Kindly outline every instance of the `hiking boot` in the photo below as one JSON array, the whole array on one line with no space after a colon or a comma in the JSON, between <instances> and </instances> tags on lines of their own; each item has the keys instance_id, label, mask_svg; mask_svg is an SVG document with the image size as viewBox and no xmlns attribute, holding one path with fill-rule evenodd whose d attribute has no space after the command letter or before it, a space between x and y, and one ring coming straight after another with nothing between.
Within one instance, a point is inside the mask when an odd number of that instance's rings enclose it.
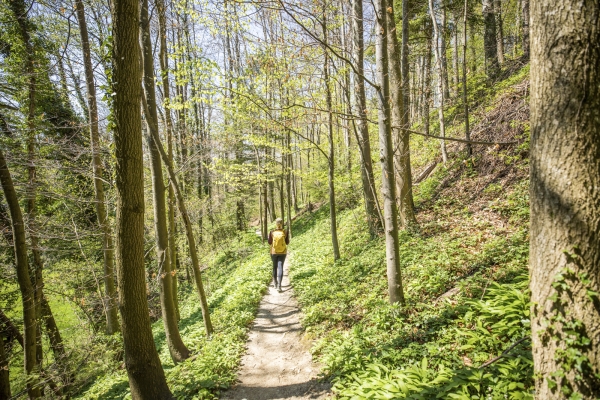
<instances>
[{"instance_id":1,"label":"hiking boot","mask_svg":"<svg viewBox=\"0 0 600 400\"><path fill-rule=\"evenodd\" d=\"M282 292L282 288L281 283L278 287L278 292Z\"/></svg>"}]
</instances>

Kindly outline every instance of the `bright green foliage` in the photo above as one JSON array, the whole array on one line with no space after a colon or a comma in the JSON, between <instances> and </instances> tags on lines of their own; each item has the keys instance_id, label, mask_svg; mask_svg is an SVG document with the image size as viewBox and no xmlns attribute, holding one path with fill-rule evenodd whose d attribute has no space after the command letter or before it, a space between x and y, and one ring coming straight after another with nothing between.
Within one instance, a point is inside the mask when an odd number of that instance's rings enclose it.
<instances>
[{"instance_id":1,"label":"bright green foliage","mask_svg":"<svg viewBox=\"0 0 600 400\"><path fill-rule=\"evenodd\" d=\"M211 339L206 339L201 312L196 293L188 288L185 301L181 305L181 316L180 327L183 340L194 354L191 358L177 365L173 365L165 340L163 325L160 320L153 325L153 332L170 388L178 399L209 399L216 398L218 391L231 385L236 379L236 370L245 348L245 342L247 333L270 276L268 253L254 234L246 234L240 241L239 247L219 254L204 275L205 283L209 292L208 300L215 332ZM79 399L128 399L129 387L125 371L122 367L115 373L109 368L106 375L96 380L93 385L79 395Z\"/></svg>"},{"instance_id":2,"label":"bright green foliage","mask_svg":"<svg viewBox=\"0 0 600 400\"><path fill-rule=\"evenodd\" d=\"M416 194L426 211L445 215L422 224L420 233L401 233L401 261L407 294L407 306L403 308L386 304L385 249L381 240L370 240L359 208L343 212L339 218L342 258L334 264L328 238L327 210L323 207L313 214L305 215L296 222L291 269L292 281L304 311L303 323L309 335L318 339L313 351L323 364L325 375L333 379L335 392L341 398L359 399L504 398L531 398L533 368L529 340L524 340L490 365L480 369L483 364L495 358L523 338L529 336L529 296L527 288L528 235L524 227L528 217L527 196L528 186L525 180L509 187L498 184L487 192L487 210L501 216L508 225L503 228L482 219L457 198L436 195L442 182L459 166L459 162L437 172L420 186Z\"/></svg>"}]
</instances>

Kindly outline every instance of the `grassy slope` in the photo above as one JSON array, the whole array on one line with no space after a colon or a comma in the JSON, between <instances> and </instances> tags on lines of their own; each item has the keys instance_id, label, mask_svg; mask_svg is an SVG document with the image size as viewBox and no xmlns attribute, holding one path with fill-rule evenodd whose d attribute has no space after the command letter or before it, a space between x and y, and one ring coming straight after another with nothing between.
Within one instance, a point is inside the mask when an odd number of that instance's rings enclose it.
<instances>
[{"instance_id":1,"label":"grassy slope","mask_svg":"<svg viewBox=\"0 0 600 400\"><path fill-rule=\"evenodd\" d=\"M313 214L305 215L296 222L293 243L292 281L305 315L303 323L307 331L318 339L314 352L324 365L326 376L333 379L338 397L346 398L531 398L532 368L529 340L524 340L498 361L480 369L485 362L493 359L519 340L529 335L527 277L528 237L527 118L525 69L489 92L499 93L488 98L489 103L475 111L475 140L517 141L517 144L477 149L474 159L462 159L457 151L447 166L437 168L432 176L415 188L420 232L401 234L401 263L407 300L406 307L390 306L387 302L384 243L381 239L369 240L361 208L341 212L339 223L342 259L334 264L329 237L328 211L324 207ZM431 141L416 145L425 150L432 145ZM425 154L420 161L424 165L431 161Z\"/></svg>"},{"instance_id":2,"label":"grassy slope","mask_svg":"<svg viewBox=\"0 0 600 400\"><path fill-rule=\"evenodd\" d=\"M235 249L218 255L204 277L209 293L209 305L215 333L211 340L206 340L198 298L195 292L188 290L181 304L181 316L180 329L184 343L195 353L193 357L175 366L171 361L166 343L162 321L157 321L153 326L153 332L170 388L178 399L207 399L214 398L220 389L227 387L236 380L235 370L244 351L247 332L270 277L268 253L254 234L247 234L238 241ZM130 398L126 372L120 362L114 362L110 365L103 366L104 375L99 376L76 398L105 400Z\"/></svg>"}]
</instances>

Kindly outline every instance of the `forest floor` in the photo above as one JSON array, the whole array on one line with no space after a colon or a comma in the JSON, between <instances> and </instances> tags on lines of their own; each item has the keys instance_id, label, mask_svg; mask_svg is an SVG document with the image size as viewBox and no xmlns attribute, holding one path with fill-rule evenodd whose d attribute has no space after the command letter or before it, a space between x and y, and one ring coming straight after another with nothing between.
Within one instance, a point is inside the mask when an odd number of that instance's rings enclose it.
<instances>
[{"instance_id":1,"label":"forest floor","mask_svg":"<svg viewBox=\"0 0 600 400\"><path fill-rule=\"evenodd\" d=\"M297 400L306 399L323 399L329 397L330 383L318 381L319 366L313 363L310 352L311 342L304 337L300 321L300 310L289 281L288 271L290 256L286 260L282 284L283 292L278 292L272 285L261 301L256 318L248 338L247 351L242 360L241 367L238 373L238 383L231 389L222 393L222 400L256 400L289 399Z\"/></svg>"}]
</instances>

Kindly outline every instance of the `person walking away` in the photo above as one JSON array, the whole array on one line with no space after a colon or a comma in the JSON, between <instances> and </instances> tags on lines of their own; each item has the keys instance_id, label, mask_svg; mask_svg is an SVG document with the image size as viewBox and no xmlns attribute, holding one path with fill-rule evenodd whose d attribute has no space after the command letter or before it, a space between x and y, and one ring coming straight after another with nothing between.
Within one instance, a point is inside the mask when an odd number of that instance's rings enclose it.
<instances>
[{"instance_id":1,"label":"person walking away","mask_svg":"<svg viewBox=\"0 0 600 400\"><path fill-rule=\"evenodd\" d=\"M270 251L273 264L273 274L274 286L279 292L283 291L281 287L283 275L283 267L287 252L287 246L289 243L289 239L288 232L283 229L283 221L280 217L275 220L276 228L269 233L268 242L270 246Z\"/></svg>"}]
</instances>

